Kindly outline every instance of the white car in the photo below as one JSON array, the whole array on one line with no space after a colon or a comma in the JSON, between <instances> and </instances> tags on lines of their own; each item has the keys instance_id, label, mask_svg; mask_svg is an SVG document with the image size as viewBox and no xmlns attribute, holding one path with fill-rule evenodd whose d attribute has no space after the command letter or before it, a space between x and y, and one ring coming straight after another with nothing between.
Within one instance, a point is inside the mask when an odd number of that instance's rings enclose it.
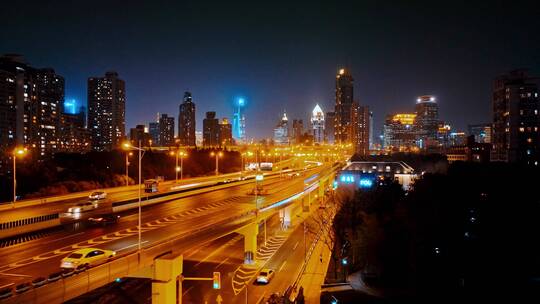
<instances>
[{"instance_id":1,"label":"white car","mask_svg":"<svg viewBox=\"0 0 540 304\"><path fill-rule=\"evenodd\" d=\"M97 208L98 205L94 203L90 202L86 202L82 203L79 203L72 207L68 208L68 213L79 213L92 210L96 208Z\"/></svg>"},{"instance_id":2,"label":"white car","mask_svg":"<svg viewBox=\"0 0 540 304\"><path fill-rule=\"evenodd\" d=\"M256 282L262 284L268 284L275 274L274 270L270 269L262 269L259 273L257 277Z\"/></svg>"},{"instance_id":3,"label":"white car","mask_svg":"<svg viewBox=\"0 0 540 304\"><path fill-rule=\"evenodd\" d=\"M62 260L60 267L64 269L72 269L76 268L80 266L86 268L103 262L115 256L117 252L103 249L91 248L84 248L73 252Z\"/></svg>"},{"instance_id":4,"label":"white car","mask_svg":"<svg viewBox=\"0 0 540 304\"><path fill-rule=\"evenodd\" d=\"M94 192L89 195L89 199L92 200L96 200L105 199L107 197L107 193L102 191L98 191Z\"/></svg>"}]
</instances>

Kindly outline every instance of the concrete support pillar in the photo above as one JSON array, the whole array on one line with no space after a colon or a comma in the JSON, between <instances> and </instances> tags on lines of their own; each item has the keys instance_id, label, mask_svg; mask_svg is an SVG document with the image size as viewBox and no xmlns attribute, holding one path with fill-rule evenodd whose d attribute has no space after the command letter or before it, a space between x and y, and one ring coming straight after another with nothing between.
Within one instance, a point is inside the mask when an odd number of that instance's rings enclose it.
<instances>
[{"instance_id":1,"label":"concrete support pillar","mask_svg":"<svg viewBox=\"0 0 540 304\"><path fill-rule=\"evenodd\" d=\"M237 232L244 236L244 264L255 264L255 254L257 249L257 245L258 225L257 223L252 223Z\"/></svg>"},{"instance_id":2,"label":"concrete support pillar","mask_svg":"<svg viewBox=\"0 0 540 304\"><path fill-rule=\"evenodd\" d=\"M283 210L284 229L287 229L291 227L292 223L292 218L294 215L292 214L293 206L294 205L290 205L285 208L281 210Z\"/></svg>"},{"instance_id":3,"label":"concrete support pillar","mask_svg":"<svg viewBox=\"0 0 540 304\"><path fill-rule=\"evenodd\" d=\"M152 284L152 303L174 304L177 303L177 279L182 273L183 255L176 256L176 255L169 254L158 258L154 262L154 270ZM179 284L179 294L182 295L182 284ZM180 298L180 304L181 302L181 295Z\"/></svg>"}]
</instances>

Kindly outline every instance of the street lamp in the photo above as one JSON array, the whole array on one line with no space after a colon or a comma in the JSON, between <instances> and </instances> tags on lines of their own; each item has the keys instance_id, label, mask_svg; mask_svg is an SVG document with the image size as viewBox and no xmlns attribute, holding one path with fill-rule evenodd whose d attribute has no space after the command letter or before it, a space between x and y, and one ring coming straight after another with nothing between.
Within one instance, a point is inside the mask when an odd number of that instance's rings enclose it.
<instances>
[{"instance_id":1,"label":"street lamp","mask_svg":"<svg viewBox=\"0 0 540 304\"><path fill-rule=\"evenodd\" d=\"M175 175L175 182L178 183L178 174L180 171L180 179L183 179L183 159L186 155L187 157L187 152L181 151L176 151L176 153L174 153L176 158ZM178 165L178 159L180 155L180 168ZM171 155L173 155L173 152L171 152Z\"/></svg>"},{"instance_id":2,"label":"street lamp","mask_svg":"<svg viewBox=\"0 0 540 304\"><path fill-rule=\"evenodd\" d=\"M126 158L125 163L126 175L125 173L126 181L126 186L129 186L129 175L128 171L129 163L129 159L128 157L133 155L133 153L131 152L126 151Z\"/></svg>"},{"instance_id":3,"label":"street lamp","mask_svg":"<svg viewBox=\"0 0 540 304\"><path fill-rule=\"evenodd\" d=\"M141 140L139 140L139 147L135 147L129 143L127 142L123 144L123 148L126 150L137 150L139 155L138 160L139 166L138 179L139 183L138 192L138 243L139 259L139 263L140 261L141 239L141 231L142 227L141 218L141 196L142 168L141 169L142 163L142 158L144 155L145 150L141 148Z\"/></svg>"},{"instance_id":4,"label":"street lamp","mask_svg":"<svg viewBox=\"0 0 540 304\"><path fill-rule=\"evenodd\" d=\"M13 156L12 154L13 160L13 200L12 204L14 204L16 201L16 184L17 186L16 177L16 158L18 157L22 157L26 154L27 150L26 148L18 147L13 150Z\"/></svg>"},{"instance_id":5,"label":"street lamp","mask_svg":"<svg viewBox=\"0 0 540 304\"><path fill-rule=\"evenodd\" d=\"M220 150L220 152L211 152L211 157L214 157L215 155L215 175L217 176L219 173L219 164L218 159L223 156L223 154Z\"/></svg>"}]
</instances>

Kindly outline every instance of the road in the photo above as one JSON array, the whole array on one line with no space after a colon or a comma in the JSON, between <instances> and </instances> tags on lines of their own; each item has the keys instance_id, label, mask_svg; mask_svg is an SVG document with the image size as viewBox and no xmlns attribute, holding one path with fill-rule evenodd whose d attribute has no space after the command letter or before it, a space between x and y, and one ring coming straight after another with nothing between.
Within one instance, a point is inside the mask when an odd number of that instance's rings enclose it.
<instances>
[{"instance_id":1,"label":"road","mask_svg":"<svg viewBox=\"0 0 540 304\"><path fill-rule=\"evenodd\" d=\"M75 193L56 197L45 198L44 201L51 201L39 204L34 204L27 206L27 202L21 201L17 203L15 208L11 208L6 204L2 204L0 212L2 218L1 222L7 222L20 219L43 215L66 212L68 208L77 203L87 201L87 197L90 192ZM159 188L160 192L168 192L173 187L181 186L194 187L209 184L231 178L236 178L240 176L239 173L232 173L223 175L192 178L180 180L177 184L174 180L161 183ZM108 198L102 201L106 202L115 202L138 198L138 190L137 185L133 186L127 186L105 189L108 194Z\"/></svg>"},{"instance_id":2,"label":"road","mask_svg":"<svg viewBox=\"0 0 540 304\"><path fill-rule=\"evenodd\" d=\"M0 286L12 283L18 283L31 280L33 277L46 276L58 270L60 261L64 257L70 252L78 248L90 246L114 250L122 253L136 249L137 237L137 213L131 212L122 216L119 223L106 227L89 227L79 231L58 233L36 240L0 249ZM199 194L165 203L143 208L142 224L143 230L143 246L159 243L165 238L178 234L188 234L199 227L221 221L228 216L238 215L253 209L254 197L247 194L254 185L249 184L236 186L216 191ZM303 177L298 177L291 180L284 179L265 182L265 186L270 190L267 196L258 198L263 205L267 201L274 201L285 198L304 189ZM192 239L194 245L205 240ZM243 251L236 258L243 258ZM318 168L311 171L317 171L322 168Z\"/></svg>"}]
</instances>

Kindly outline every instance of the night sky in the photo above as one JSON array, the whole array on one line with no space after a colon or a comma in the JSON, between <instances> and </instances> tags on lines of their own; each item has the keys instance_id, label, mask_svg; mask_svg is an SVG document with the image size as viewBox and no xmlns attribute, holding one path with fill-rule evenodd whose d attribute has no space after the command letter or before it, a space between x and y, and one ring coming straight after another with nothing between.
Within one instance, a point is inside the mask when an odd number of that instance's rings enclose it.
<instances>
[{"instance_id":1,"label":"night sky","mask_svg":"<svg viewBox=\"0 0 540 304\"><path fill-rule=\"evenodd\" d=\"M35 67L51 67L66 78L66 96L86 104L86 81L89 76L101 76L108 70L116 70L126 82L127 98L127 128L153 120L156 112L167 113L176 117L184 90L190 90L197 107L197 129L201 130L204 111L215 110L219 117L232 117L232 101L239 96L247 98L247 137L269 137L284 108L290 118L306 119L317 102L326 112L334 109L335 74L340 66L349 66L355 79L355 99L370 106L374 112L376 133L380 132L385 114L401 111L413 111L416 95L435 94L440 105L440 117L460 130L470 124L490 121L490 101L492 78L512 68L529 68L533 74L540 76L540 8L534 1L447 1L444 5L436 1L357 1L365 4L360 5L345 1L315 2L271 1L261 4L256 1L244 2L222 1L166 2L153 0L143 4L136 1L12 1L1 4L0 11L0 53L21 53Z\"/></svg>"}]
</instances>

